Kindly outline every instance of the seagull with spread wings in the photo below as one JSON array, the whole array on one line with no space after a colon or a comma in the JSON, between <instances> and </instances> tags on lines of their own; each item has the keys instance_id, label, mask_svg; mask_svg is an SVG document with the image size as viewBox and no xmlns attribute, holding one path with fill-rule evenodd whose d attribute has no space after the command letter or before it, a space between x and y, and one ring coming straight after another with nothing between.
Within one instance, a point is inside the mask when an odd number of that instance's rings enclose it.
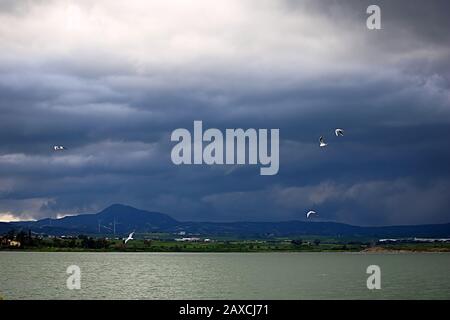
<instances>
[{"instance_id":1,"label":"seagull with spread wings","mask_svg":"<svg viewBox=\"0 0 450 320\"><path fill-rule=\"evenodd\" d=\"M133 236L135 232L133 230L133 232L129 234L129 235L125 240L124 238L124 243L125 245L128 241L133 240L134 240Z\"/></svg>"},{"instance_id":2,"label":"seagull with spread wings","mask_svg":"<svg viewBox=\"0 0 450 320\"><path fill-rule=\"evenodd\" d=\"M315 211L311 210L307 212L306 217L308 218L313 214L317 214Z\"/></svg>"},{"instance_id":3,"label":"seagull with spread wings","mask_svg":"<svg viewBox=\"0 0 450 320\"><path fill-rule=\"evenodd\" d=\"M325 141L323 137L324 136L320 136L319 141L319 146L321 147L325 147L329 144L325 143Z\"/></svg>"}]
</instances>

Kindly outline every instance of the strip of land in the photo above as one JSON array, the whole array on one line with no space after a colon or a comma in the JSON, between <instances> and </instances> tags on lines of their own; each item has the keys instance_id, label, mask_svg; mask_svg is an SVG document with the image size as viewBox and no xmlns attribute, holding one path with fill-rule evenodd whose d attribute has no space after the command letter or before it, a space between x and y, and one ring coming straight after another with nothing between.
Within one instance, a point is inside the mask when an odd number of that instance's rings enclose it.
<instances>
[{"instance_id":1,"label":"strip of land","mask_svg":"<svg viewBox=\"0 0 450 320\"><path fill-rule=\"evenodd\" d=\"M187 241L178 241L163 239L145 239L131 240L126 244L120 239L95 238L86 236L81 236L68 239L55 238L40 238L22 239L20 246L2 245L0 250L58 252L359 252L376 253L399 252L450 252L450 242L435 242L419 243L415 242L383 243L375 241L344 241L336 239L293 239L249 240L229 240Z\"/></svg>"}]
</instances>

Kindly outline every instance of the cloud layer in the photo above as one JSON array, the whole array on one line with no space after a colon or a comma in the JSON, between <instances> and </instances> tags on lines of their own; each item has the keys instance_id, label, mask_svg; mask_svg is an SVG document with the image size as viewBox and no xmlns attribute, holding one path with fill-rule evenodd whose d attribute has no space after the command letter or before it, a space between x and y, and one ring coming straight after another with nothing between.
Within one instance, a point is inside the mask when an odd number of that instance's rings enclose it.
<instances>
[{"instance_id":1,"label":"cloud layer","mask_svg":"<svg viewBox=\"0 0 450 320\"><path fill-rule=\"evenodd\" d=\"M96 211L112 203L120 202L146 209L165 212L181 220L272 220L303 219L306 211L314 207L321 219L368 225L449 222L450 160L450 20L445 16L450 10L448 1L381 1L382 30L370 31L365 26L367 1L252 1L134 1L42 1L3 1L0 5L0 194L0 217L35 218ZM280 171L277 176L261 177L256 166L174 166L170 159L170 133L178 127L191 128L194 120L203 120L204 127L229 128L280 128ZM317 140L324 134L330 143L326 150L319 150ZM333 138L334 127L346 128L344 139ZM52 145L66 145L68 152L52 153Z\"/></svg>"}]
</instances>

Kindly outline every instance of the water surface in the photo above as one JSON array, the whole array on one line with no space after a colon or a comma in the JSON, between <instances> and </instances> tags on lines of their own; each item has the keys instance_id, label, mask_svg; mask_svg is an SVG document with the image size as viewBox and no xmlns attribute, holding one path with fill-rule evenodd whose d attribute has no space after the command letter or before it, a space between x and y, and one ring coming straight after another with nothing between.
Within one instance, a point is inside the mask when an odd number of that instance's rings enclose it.
<instances>
[{"instance_id":1,"label":"water surface","mask_svg":"<svg viewBox=\"0 0 450 320\"><path fill-rule=\"evenodd\" d=\"M337 253L80 253L0 252L0 295L7 299L450 299L450 253L411 253L389 254ZM68 290L66 284L66 267L77 264L81 269L81 290ZM366 284L367 277L366 268L375 264L381 267L381 290L368 290Z\"/></svg>"}]
</instances>

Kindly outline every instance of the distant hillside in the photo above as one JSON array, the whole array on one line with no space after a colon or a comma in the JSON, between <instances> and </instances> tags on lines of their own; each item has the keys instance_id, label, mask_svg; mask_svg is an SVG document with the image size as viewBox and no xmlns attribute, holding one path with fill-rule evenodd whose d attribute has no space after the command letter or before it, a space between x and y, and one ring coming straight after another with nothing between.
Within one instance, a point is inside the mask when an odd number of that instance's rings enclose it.
<instances>
[{"instance_id":1,"label":"distant hillside","mask_svg":"<svg viewBox=\"0 0 450 320\"><path fill-rule=\"evenodd\" d=\"M240 222L224 223L202 222L180 222L163 213L143 211L126 205L115 204L96 214L84 214L56 219L46 219L35 221L0 223L0 233L5 233L12 229L19 230L31 230L35 233L54 235L72 235L87 234L103 236L112 235L123 235L133 231L139 233L162 232L172 233L182 231L193 234L206 235L245 237L302 236L310 235L340 237L392 238L409 237L429 237L450 238L450 224L423 225L409 226L363 227L331 222L290 221L280 222Z\"/></svg>"},{"instance_id":2,"label":"distant hillside","mask_svg":"<svg viewBox=\"0 0 450 320\"><path fill-rule=\"evenodd\" d=\"M138 232L156 232L170 229L180 223L166 214L141 210L125 205L115 204L96 214L84 214L72 216L68 216L60 219L45 219L36 221L18 222L9 223L16 229L30 229L34 232L59 235L64 234L68 235L79 234L114 234L123 234L128 233L134 230Z\"/></svg>"},{"instance_id":3,"label":"distant hillside","mask_svg":"<svg viewBox=\"0 0 450 320\"><path fill-rule=\"evenodd\" d=\"M4 234L5 233L9 231L7 230L10 230L12 226L8 223L0 222L0 234Z\"/></svg>"},{"instance_id":4,"label":"distant hillside","mask_svg":"<svg viewBox=\"0 0 450 320\"><path fill-rule=\"evenodd\" d=\"M268 235L281 237L284 236L294 236L311 235L341 237L356 237L379 238L394 238L415 237L450 238L450 224L403 226L369 227L363 227L331 222L313 222L291 221L283 222L244 222L222 223L207 223L187 222L183 224L184 231L195 233L217 235L251 235L266 236Z\"/></svg>"}]
</instances>

